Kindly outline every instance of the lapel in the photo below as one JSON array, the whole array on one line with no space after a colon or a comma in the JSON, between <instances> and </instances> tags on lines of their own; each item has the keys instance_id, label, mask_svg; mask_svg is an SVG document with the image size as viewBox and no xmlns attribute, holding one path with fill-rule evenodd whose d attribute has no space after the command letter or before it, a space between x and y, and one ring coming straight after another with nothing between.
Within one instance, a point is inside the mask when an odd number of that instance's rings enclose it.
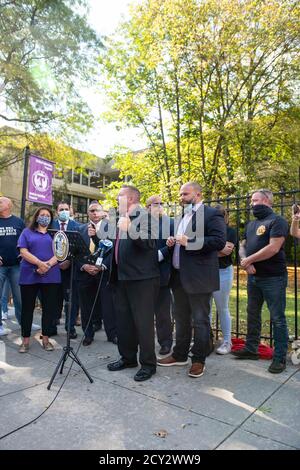
<instances>
[{"instance_id":1,"label":"lapel","mask_svg":"<svg viewBox=\"0 0 300 470\"><path fill-rule=\"evenodd\" d=\"M60 227L59 222L56 218L53 222L53 227L54 229L58 229L59 231Z\"/></svg>"},{"instance_id":2,"label":"lapel","mask_svg":"<svg viewBox=\"0 0 300 470\"><path fill-rule=\"evenodd\" d=\"M178 215L175 219L174 217L174 237L177 233L179 225L182 220L183 216L181 214L179 217Z\"/></svg>"},{"instance_id":3,"label":"lapel","mask_svg":"<svg viewBox=\"0 0 300 470\"><path fill-rule=\"evenodd\" d=\"M79 227L79 225L77 225L77 223L72 220L70 220L69 218L68 223L66 227L66 230L77 231Z\"/></svg>"},{"instance_id":4,"label":"lapel","mask_svg":"<svg viewBox=\"0 0 300 470\"><path fill-rule=\"evenodd\" d=\"M88 224L85 224L82 228L81 230L82 236L84 239L84 240L88 247L89 247L89 244L90 240L88 234Z\"/></svg>"}]
</instances>

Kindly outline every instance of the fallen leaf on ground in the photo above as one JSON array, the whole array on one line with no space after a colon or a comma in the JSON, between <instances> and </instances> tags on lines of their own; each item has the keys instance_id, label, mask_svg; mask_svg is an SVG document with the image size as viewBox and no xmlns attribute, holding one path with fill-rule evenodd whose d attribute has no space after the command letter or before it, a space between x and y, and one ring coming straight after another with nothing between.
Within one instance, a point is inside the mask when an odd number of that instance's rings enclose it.
<instances>
[{"instance_id":1,"label":"fallen leaf on ground","mask_svg":"<svg viewBox=\"0 0 300 470\"><path fill-rule=\"evenodd\" d=\"M183 429L187 426L189 426L193 424L191 423L185 423L181 425L182 429Z\"/></svg>"},{"instance_id":2,"label":"fallen leaf on ground","mask_svg":"<svg viewBox=\"0 0 300 470\"><path fill-rule=\"evenodd\" d=\"M160 430L156 432L155 431L154 435L161 438L165 438L168 434L169 433L165 430Z\"/></svg>"}]
</instances>

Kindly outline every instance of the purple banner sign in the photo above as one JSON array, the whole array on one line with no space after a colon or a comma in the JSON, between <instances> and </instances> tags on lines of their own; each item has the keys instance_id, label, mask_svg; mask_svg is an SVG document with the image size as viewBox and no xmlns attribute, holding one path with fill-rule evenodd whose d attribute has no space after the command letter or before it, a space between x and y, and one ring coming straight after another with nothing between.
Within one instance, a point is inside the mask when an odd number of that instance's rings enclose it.
<instances>
[{"instance_id":1,"label":"purple banner sign","mask_svg":"<svg viewBox=\"0 0 300 470\"><path fill-rule=\"evenodd\" d=\"M28 200L32 202L36 202L49 205L52 205L52 178L54 167L54 163L34 155L30 155L29 160L29 166L28 189Z\"/></svg>"}]
</instances>

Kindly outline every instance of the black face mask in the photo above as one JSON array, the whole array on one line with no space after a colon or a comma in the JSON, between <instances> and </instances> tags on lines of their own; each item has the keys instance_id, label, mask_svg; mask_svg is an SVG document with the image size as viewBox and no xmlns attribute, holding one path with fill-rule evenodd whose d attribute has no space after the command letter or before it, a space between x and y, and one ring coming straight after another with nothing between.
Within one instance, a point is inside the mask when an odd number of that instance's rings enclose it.
<instances>
[{"instance_id":1,"label":"black face mask","mask_svg":"<svg viewBox=\"0 0 300 470\"><path fill-rule=\"evenodd\" d=\"M265 218L273 212L271 208L263 204L258 204L252 207L252 209L253 215L258 219L263 219Z\"/></svg>"}]
</instances>

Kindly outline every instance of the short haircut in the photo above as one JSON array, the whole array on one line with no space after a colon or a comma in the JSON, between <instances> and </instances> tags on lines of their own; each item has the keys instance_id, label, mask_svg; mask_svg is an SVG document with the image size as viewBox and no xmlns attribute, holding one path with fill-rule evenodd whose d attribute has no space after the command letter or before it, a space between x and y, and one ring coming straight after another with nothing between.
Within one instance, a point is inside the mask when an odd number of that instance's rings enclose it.
<instances>
[{"instance_id":1,"label":"short haircut","mask_svg":"<svg viewBox=\"0 0 300 470\"><path fill-rule=\"evenodd\" d=\"M102 209L102 204L98 202L100 201L97 200L92 200L89 204L88 208L93 205L97 205L101 207Z\"/></svg>"},{"instance_id":2,"label":"short haircut","mask_svg":"<svg viewBox=\"0 0 300 470\"><path fill-rule=\"evenodd\" d=\"M146 202L146 207L150 207L154 200L158 199L162 200L161 196L159 195L153 195L149 197Z\"/></svg>"},{"instance_id":3,"label":"short haircut","mask_svg":"<svg viewBox=\"0 0 300 470\"><path fill-rule=\"evenodd\" d=\"M9 206L9 209L12 209L13 205L13 203L11 199L5 196L0 196L0 199L3 199L7 201Z\"/></svg>"},{"instance_id":4,"label":"short haircut","mask_svg":"<svg viewBox=\"0 0 300 470\"><path fill-rule=\"evenodd\" d=\"M196 191L202 193L202 188L200 184L196 182L192 181L190 182L188 182L183 185L186 186L190 186Z\"/></svg>"},{"instance_id":5,"label":"short haircut","mask_svg":"<svg viewBox=\"0 0 300 470\"><path fill-rule=\"evenodd\" d=\"M140 201L141 194L139 190L134 186L130 185L123 185L122 188L127 189L135 196L136 201Z\"/></svg>"},{"instance_id":6,"label":"short haircut","mask_svg":"<svg viewBox=\"0 0 300 470\"><path fill-rule=\"evenodd\" d=\"M262 189L257 189L253 191L252 192L252 196L255 193L260 193L264 195L269 201L272 205L273 203L273 192L268 189L260 188Z\"/></svg>"},{"instance_id":7,"label":"short haircut","mask_svg":"<svg viewBox=\"0 0 300 470\"><path fill-rule=\"evenodd\" d=\"M69 202L62 200L58 202L56 206L56 208L57 210L59 206L63 204L68 205L70 208L70 206Z\"/></svg>"}]
</instances>

